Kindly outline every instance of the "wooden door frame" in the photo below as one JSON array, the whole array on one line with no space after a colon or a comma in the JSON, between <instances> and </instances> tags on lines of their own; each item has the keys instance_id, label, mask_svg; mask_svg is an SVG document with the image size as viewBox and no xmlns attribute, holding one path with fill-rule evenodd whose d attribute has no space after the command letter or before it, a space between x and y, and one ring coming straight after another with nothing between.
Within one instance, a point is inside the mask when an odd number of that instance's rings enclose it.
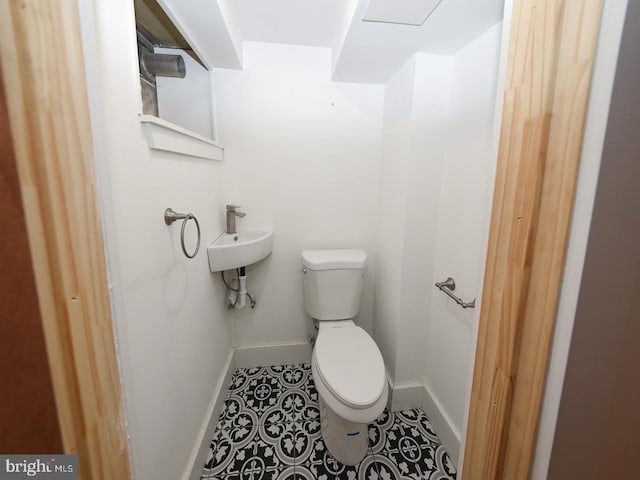
<instances>
[{"instance_id":1,"label":"wooden door frame","mask_svg":"<svg viewBox=\"0 0 640 480\"><path fill-rule=\"evenodd\" d=\"M580 155L593 62L599 30L602 0L515 0L514 5L496 178L479 325L463 470L464 480L487 479L523 480L529 477L551 339L560 289Z\"/></svg>"},{"instance_id":2,"label":"wooden door frame","mask_svg":"<svg viewBox=\"0 0 640 480\"><path fill-rule=\"evenodd\" d=\"M93 167L93 150L77 3L73 1L37 0L0 0L0 52L15 154L40 307L58 414L65 452L78 455L79 479L131 479L130 462L119 371L117 362L104 248Z\"/></svg>"},{"instance_id":3,"label":"wooden door frame","mask_svg":"<svg viewBox=\"0 0 640 480\"><path fill-rule=\"evenodd\" d=\"M524 479L528 476L565 251L594 52L602 0L515 0L502 127L494 198L463 472L465 479ZM124 413L112 323L101 225L98 211L86 85L76 2L45 0L0 0L0 39L1 59L40 305L65 451L79 454L81 478L131 478Z\"/></svg>"}]
</instances>

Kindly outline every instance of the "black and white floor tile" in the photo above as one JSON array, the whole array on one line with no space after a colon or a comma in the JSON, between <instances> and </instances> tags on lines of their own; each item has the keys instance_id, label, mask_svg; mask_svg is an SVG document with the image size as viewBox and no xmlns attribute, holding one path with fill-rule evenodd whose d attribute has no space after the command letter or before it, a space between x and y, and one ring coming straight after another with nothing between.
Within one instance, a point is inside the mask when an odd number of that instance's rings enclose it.
<instances>
[{"instance_id":1,"label":"black and white floor tile","mask_svg":"<svg viewBox=\"0 0 640 480\"><path fill-rule=\"evenodd\" d=\"M230 480L434 480L456 479L456 469L424 413L419 409L396 412L385 411L375 422L369 425L369 448L365 458L356 466L346 466L334 459L325 447L321 434L318 396L308 364L239 369L235 371L214 436L201 479Z\"/></svg>"}]
</instances>

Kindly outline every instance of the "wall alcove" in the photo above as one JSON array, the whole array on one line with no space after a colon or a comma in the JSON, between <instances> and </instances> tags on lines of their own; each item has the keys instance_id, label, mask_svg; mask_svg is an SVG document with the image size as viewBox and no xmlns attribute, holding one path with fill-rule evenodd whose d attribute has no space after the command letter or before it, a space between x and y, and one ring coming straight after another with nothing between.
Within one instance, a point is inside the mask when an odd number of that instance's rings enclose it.
<instances>
[{"instance_id":1,"label":"wall alcove","mask_svg":"<svg viewBox=\"0 0 640 480\"><path fill-rule=\"evenodd\" d=\"M166 13L164 7L152 0L134 0L142 107L140 121L144 128L149 148L215 160L224 160L224 149L215 142L215 122L211 74L186 37Z\"/></svg>"}]
</instances>

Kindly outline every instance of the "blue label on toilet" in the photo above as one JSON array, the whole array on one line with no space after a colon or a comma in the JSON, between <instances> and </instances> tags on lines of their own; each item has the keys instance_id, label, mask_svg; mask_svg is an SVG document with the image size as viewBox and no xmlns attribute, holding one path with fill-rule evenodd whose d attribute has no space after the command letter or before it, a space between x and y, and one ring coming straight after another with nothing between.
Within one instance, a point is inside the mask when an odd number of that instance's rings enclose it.
<instances>
[{"instance_id":1,"label":"blue label on toilet","mask_svg":"<svg viewBox=\"0 0 640 480\"><path fill-rule=\"evenodd\" d=\"M358 432L349 432L348 431L347 436L353 437L351 436L356 436L360 435L360 434L359 430Z\"/></svg>"}]
</instances>

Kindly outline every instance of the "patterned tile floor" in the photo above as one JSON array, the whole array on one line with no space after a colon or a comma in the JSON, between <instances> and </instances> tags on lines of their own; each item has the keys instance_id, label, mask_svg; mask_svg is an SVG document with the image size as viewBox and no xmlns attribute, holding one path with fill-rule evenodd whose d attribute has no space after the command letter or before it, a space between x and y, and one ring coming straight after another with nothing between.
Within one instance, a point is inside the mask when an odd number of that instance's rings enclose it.
<instances>
[{"instance_id":1,"label":"patterned tile floor","mask_svg":"<svg viewBox=\"0 0 640 480\"><path fill-rule=\"evenodd\" d=\"M435 480L456 478L455 467L422 410L418 409L399 412L385 411L375 422L369 425L369 449L364 459L357 466L346 466L334 459L325 447L321 434L318 396L308 364L236 369L217 427L201 479L234 480L302 480L308 479L329 480L395 480L422 479Z\"/></svg>"}]
</instances>

